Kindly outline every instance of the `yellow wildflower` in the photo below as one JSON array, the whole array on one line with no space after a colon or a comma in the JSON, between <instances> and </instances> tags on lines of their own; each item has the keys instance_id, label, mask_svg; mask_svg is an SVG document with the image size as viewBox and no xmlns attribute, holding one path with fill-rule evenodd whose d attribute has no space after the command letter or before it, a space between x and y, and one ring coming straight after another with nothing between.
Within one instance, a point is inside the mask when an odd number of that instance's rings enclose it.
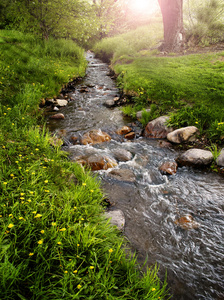
<instances>
[{"instance_id":1,"label":"yellow wildflower","mask_svg":"<svg viewBox=\"0 0 224 300\"><path fill-rule=\"evenodd\" d=\"M94 266L90 266L91 271L93 268L94 270Z\"/></svg>"},{"instance_id":2,"label":"yellow wildflower","mask_svg":"<svg viewBox=\"0 0 224 300\"><path fill-rule=\"evenodd\" d=\"M109 249L109 253L112 253L113 251L113 249Z\"/></svg>"},{"instance_id":3,"label":"yellow wildflower","mask_svg":"<svg viewBox=\"0 0 224 300\"><path fill-rule=\"evenodd\" d=\"M42 233L40 234L44 234L45 231L43 230L39 231Z\"/></svg>"},{"instance_id":4,"label":"yellow wildflower","mask_svg":"<svg viewBox=\"0 0 224 300\"><path fill-rule=\"evenodd\" d=\"M152 292L156 290L155 288L152 288L151 292L152 290Z\"/></svg>"},{"instance_id":5,"label":"yellow wildflower","mask_svg":"<svg viewBox=\"0 0 224 300\"><path fill-rule=\"evenodd\" d=\"M51 224L52 226L56 226L56 222L52 222Z\"/></svg>"},{"instance_id":6,"label":"yellow wildflower","mask_svg":"<svg viewBox=\"0 0 224 300\"><path fill-rule=\"evenodd\" d=\"M48 180L43 181L46 183L48 183Z\"/></svg>"},{"instance_id":7,"label":"yellow wildflower","mask_svg":"<svg viewBox=\"0 0 224 300\"><path fill-rule=\"evenodd\" d=\"M41 214L37 214L34 218L39 218L43 216Z\"/></svg>"},{"instance_id":8,"label":"yellow wildflower","mask_svg":"<svg viewBox=\"0 0 224 300\"><path fill-rule=\"evenodd\" d=\"M66 231L66 228L63 228L58 231Z\"/></svg>"},{"instance_id":9,"label":"yellow wildflower","mask_svg":"<svg viewBox=\"0 0 224 300\"><path fill-rule=\"evenodd\" d=\"M43 244L43 239L42 239L38 241L39 246L40 245Z\"/></svg>"},{"instance_id":10,"label":"yellow wildflower","mask_svg":"<svg viewBox=\"0 0 224 300\"><path fill-rule=\"evenodd\" d=\"M79 271L75 270L72 272L76 274L76 273Z\"/></svg>"},{"instance_id":11,"label":"yellow wildflower","mask_svg":"<svg viewBox=\"0 0 224 300\"><path fill-rule=\"evenodd\" d=\"M10 228L14 227L14 224L10 223L8 226L8 228L12 229Z\"/></svg>"},{"instance_id":12,"label":"yellow wildflower","mask_svg":"<svg viewBox=\"0 0 224 300\"><path fill-rule=\"evenodd\" d=\"M61 242L57 242L58 246L59 245L63 244Z\"/></svg>"},{"instance_id":13,"label":"yellow wildflower","mask_svg":"<svg viewBox=\"0 0 224 300\"><path fill-rule=\"evenodd\" d=\"M82 286L80 284L76 286L78 287L76 288L81 289Z\"/></svg>"},{"instance_id":14,"label":"yellow wildflower","mask_svg":"<svg viewBox=\"0 0 224 300\"><path fill-rule=\"evenodd\" d=\"M29 253L29 256L33 256L35 254L33 253Z\"/></svg>"}]
</instances>

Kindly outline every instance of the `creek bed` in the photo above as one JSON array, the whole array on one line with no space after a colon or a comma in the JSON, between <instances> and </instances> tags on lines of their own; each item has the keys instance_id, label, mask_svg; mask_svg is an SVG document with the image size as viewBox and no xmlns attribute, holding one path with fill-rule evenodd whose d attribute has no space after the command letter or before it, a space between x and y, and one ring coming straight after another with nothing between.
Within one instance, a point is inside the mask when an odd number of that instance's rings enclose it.
<instances>
[{"instance_id":1,"label":"creek bed","mask_svg":"<svg viewBox=\"0 0 224 300\"><path fill-rule=\"evenodd\" d=\"M98 172L106 195L112 205L111 209L121 209L124 213L126 221L124 231L125 235L129 241L132 248L137 251L139 261L143 261L148 258L148 266L157 263L161 266L159 273L162 279L167 270L169 288L174 300L190 300L194 299L215 300L224 299L224 177L211 172L184 167L178 168L177 174L170 176L162 175L158 169L162 162L169 160L174 161L177 154L175 150L161 147L159 141L140 137L131 141L124 140L117 138L115 133L118 128L128 124L128 120L124 119L119 108L106 108L104 102L120 95L114 81L110 78L108 66L95 58L93 53L87 53L88 67L86 75L82 82L78 83L73 92L73 101L69 102L68 106L60 109L65 116L65 120L48 120L48 126L51 132L57 133L62 131L66 136L67 141L73 135L80 137L86 132L93 129L100 129L112 135L112 141L92 146L88 145L66 145L65 150L69 152L71 157L78 151L95 151L110 155L116 149L125 149L132 153L132 159L126 162L119 162L117 169L129 169L135 174L135 182L126 182L107 176L110 170ZM183 216L190 216L195 220L196 227L185 229L178 220ZM87 91L82 91L84 86Z\"/></svg>"}]
</instances>

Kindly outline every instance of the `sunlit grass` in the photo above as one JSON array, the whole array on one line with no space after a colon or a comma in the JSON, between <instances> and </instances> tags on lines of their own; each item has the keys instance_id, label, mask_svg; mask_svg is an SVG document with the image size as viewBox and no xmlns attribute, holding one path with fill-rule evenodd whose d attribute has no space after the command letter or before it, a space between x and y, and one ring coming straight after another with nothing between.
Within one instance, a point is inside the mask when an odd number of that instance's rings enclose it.
<instances>
[{"instance_id":1,"label":"sunlit grass","mask_svg":"<svg viewBox=\"0 0 224 300\"><path fill-rule=\"evenodd\" d=\"M18 299L42 299L128 299L167 299L166 283L162 284L157 276L157 268L152 267L145 275L136 264L136 257L132 258L123 239L115 228L111 226L104 216L104 199L98 179L78 165L69 161L66 153L60 150L59 146L52 146L52 137L45 127L38 106L41 98L47 95L52 96L59 91L59 86L67 82L70 77L84 75L86 63L78 50L77 59L74 64L74 57L71 47L68 54L61 56L67 44L50 41L51 45L57 45L57 51L47 49L47 56L43 55L43 49L29 36L4 33L3 38L5 43L2 54L1 77L2 82L0 109L0 223L0 298L5 300ZM16 48L19 41L19 52Z\"/></svg>"}]
</instances>

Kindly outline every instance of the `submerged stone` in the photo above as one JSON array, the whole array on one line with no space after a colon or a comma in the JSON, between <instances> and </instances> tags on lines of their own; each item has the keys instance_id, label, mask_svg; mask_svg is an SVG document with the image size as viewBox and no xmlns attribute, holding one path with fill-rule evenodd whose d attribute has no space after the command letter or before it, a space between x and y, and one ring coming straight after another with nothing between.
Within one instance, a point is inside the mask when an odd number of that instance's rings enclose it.
<instances>
[{"instance_id":1,"label":"submerged stone","mask_svg":"<svg viewBox=\"0 0 224 300\"><path fill-rule=\"evenodd\" d=\"M106 142L111 140L111 139L110 135L104 132L99 129L98 130L94 129L84 134L81 140L81 143L85 145L90 144L94 144Z\"/></svg>"},{"instance_id":2,"label":"submerged stone","mask_svg":"<svg viewBox=\"0 0 224 300\"><path fill-rule=\"evenodd\" d=\"M190 214L187 214L180 217L180 218L174 221L175 224L186 230L191 229L195 229L199 227L201 225L197 222L196 222Z\"/></svg>"},{"instance_id":3,"label":"submerged stone","mask_svg":"<svg viewBox=\"0 0 224 300\"><path fill-rule=\"evenodd\" d=\"M178 166L176 162L168 161L164 162L159 168L160 172L163 174L168 175L172 175L176 174L177 170L177 166Z\"/></svg>"}]
</instances>

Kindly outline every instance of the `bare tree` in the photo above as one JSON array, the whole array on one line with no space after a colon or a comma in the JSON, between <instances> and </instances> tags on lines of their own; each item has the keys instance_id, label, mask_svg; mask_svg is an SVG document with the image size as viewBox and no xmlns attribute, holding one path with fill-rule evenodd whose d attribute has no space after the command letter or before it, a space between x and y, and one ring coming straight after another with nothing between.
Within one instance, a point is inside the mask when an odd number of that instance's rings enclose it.
<instances>
[{"instance_id":1,"label":"bare tree","mask_svg":"<svg viewBox=\"0 0 224 300\"><path fill-rule=\"evenodd\" d=\"M161 10L163 19L164 33L164 41L160 49L164 51L171 52L176 52L180 51L183 45L184 41L183 17L183 0L158 0Z\"/></svg>"}]
</instances>

